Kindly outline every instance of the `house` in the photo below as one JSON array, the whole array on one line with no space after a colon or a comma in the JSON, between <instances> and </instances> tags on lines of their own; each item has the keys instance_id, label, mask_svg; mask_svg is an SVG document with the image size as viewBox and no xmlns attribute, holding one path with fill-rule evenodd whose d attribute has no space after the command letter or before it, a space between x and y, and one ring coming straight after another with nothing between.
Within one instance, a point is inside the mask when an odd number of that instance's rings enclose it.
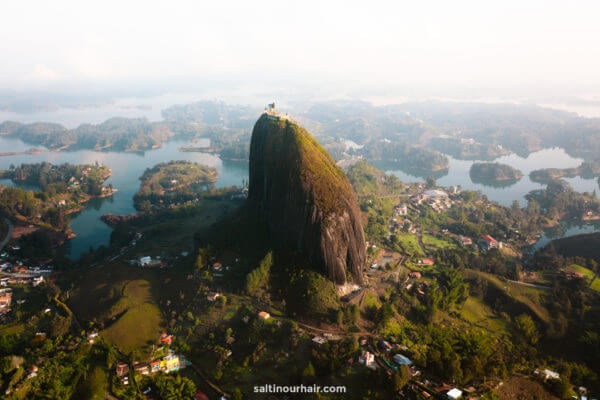
<instances>
[{"instance_id":1,"label":"house","mask_svg":"<svg viewBox=\"0 0 600 400\"><path fill-rule=\"evenodd\" d=\"M201 391L199 389L194 396L193 399L196 400L209 400L208 396Z\"/></svg>"},{"instance_id":2,"label":"house","mask_svg":"<svg viewBox=\"0 0 600 400\"><path fill-rule=\"evenodd\" d=\"M419 260L419 264L424 265L431 266L435 264L435 263L434 259L430 258L425 258L421 260Z\"/></svg>"},{"instance_id":3,"label":"house","mask_svg":"<svg viewBox=\"0 0 600 400\"><path fill-rule=\"evenodd\" d=\"M423 193L425 199L429 199L438 200L444 199L448 197L448 195L445 191L436 189L431 189L433 190L428 190Z\"/></svg>"},{"instance_id":4,"label":"house","mask_svg":"<svg viewBox=\"0 0 600 400\"><path fill-rule=\"evenodd\" d=\"M135 362L133 366L136 373L144 375L148 375L150 372L150 367L148 363L146 362Z\"/></svg>"},{"instance_id":5,"label":"house","mask_svg":"<svg viewBox=\"0 0 600 400\"><path fill-rule=\"evenodd\" d=\"M358 361L359 363L364 365L367 367L371 368L375 367L375 355L367 351L363 351L359 357Z\"/></svg>"},{"instance_id":6,"label":"house","mask_svg":"<svg viewBox=\"0 0 600 400\"><path fill-rule=\"evenodd\" d=\"M453 388L446 393L448 399L453 400L454 400L458 399L462 397L462 391L456 388Z\"/></svg>"},{"instance_id":7,"label":"house","mask_svg":"<svg viewBox=\"0 0 600 400\"><path fill-rule=\"evenodd\" d=\"M20 265L16 265L12 267L12 272L15 273L26 273L28 272L28 268L26 266Z\"/></svg>"},{"instance_id":8,"label":"house","mask_svg":"<svg viewBox=\"0 0 600 400\"><path fill-rule=\"evenodd\" d=\"M116 374L119 378L120 377L127 375L129 372L129 366L127 363L123 362L117 362L116 367Z\"/></svg>"},{"instance_id":9,"label":"house","mask_svg":"<svg viewBox=\"0 0 600 400\"><path fill-rule=\"evenodd\" d=\"M162 333L160 339L160 343L165 343L163 344L171 345L172 343L173 336L166 333Z\"/></svg>"},{"instance_id":10,"label":"house","mask_svg":"<svg viewBox=\"0 0 600 400\"><path fill-rule=\"evenodd\" d=\"M316 336L311 340L315 343L319 345L321 345L327 343L327 339L324 337L320 336Z\"/></svg>"},{"instance_id":11,"label":"house","mask_svg":"<svg viewBox=\"0 0 600 400\"><path fill-rule=\"evenodd\" d=\"M140 257L138 261L139 266L143 267L151 263L152 262L152 258L149 256L142 256L144 257Z\"/></svg>"},{"instance_id":12,"label":"house","mask_svg":"<svg viewBox=\"0 0 600 400\"><path fill-rule=\"evenodd\" d=\"M260 311L258 314L258 317L264 320L268 320L271 317L269 313L264 311Z\"/></svg>"},{"instance_id":13,"label":"house","mask_svg":"<svg viewBox=\"0 0 600 400\"><path fill-rule=\"evenodd\" d=\"M402 204L395 206L394 211L394 213L397 215L406 216L408 213L408 209L406 204Z\"/></svg>"},{"instance_id":14,"label":"house","mask_svg":"<svg viewBox=\"0 0 600 400\"><path fill-rule=\"evenodd\" d=\"M39 369L38 368L36 365L32 365L28 368L28 372L27 379L30 379L36 377L38 374Z\"/></svg>"},{"instance_id":15,"label":"house","mask_svg":"<svg viewBox=\"0 0 600 400\"><path fill-rule=\"evenodd\" d=\"M223 295L220 294L222 293L217 292L209 292L209 294L207 296L207 300L211 302L217 301L215 300Z\"/></svg>"},{"instance_id":16,"label":"house","mask_svg":"<svg viewBox=\"0 0 600 400\"><path fill-rule=\"evenodd\" d=\"M162 359L160 366L161 364L161 369L162 369L167 373L178 371L180 367L180 363L179 356L178 356L173 353L171 353Z\"/></svg>"},{"instance_id":17,"label":"house","mask_svg":"<svg viewBox=\"0 0 600 400\"><path fill-rule=\"evenodd\" d=\"M546 369L542 370L537 370L537 368L534 372L534 375L536 375L540 377L543 381L552 380L556 380L560 379L560 374L554 371Z\"/></svg>"},{"instance_id":18,"label":"house","mask_svg":"<svg viewBox=\"0 0 600 400\"><path fill-rule=\"evenodd\" d=\"M155 373L160 371L161 361L159 360L157 360L150 363L150 369L151 373Z\"/></svg>"},{"instance_id":19,"label":"house","mask_svg":"<svg viewBox=\"0 0 600 400\"><path fill-rule=\"evenodd\" d=\"M420 279L422 278L422 274L420 272L416 271L413 271L409 273L409 278L416 279Z\"/></svg>"},{"instance_id":20,"label":"house","mask_svg":"<svg viewBox=\"0 0 600 400\"><path fill-rule=\"evenodd\" d=\"M37 276L32 279L32 286L36 287L40 284L44 282L44 277L42 276Z\"/></svg>"},{"instance_id":21,"label":"house","mask_svg":"<svg viewBox=\"0 0 600 400\"><path fill-rule=\"evenodd\" d=\"M401 365L412 365L413 363L412 361L403 355L401 354L397 354L393 356L393 360L396 364Z\"/></svg>"},{"instance_id":22,"label":"house","mask_svg":"<svg viewBox=\"0 0 600 400\"><path fill-rule=\"evenodd\" d=\"M390 343L384 340L380 340L378 344L381 350L385 351L386 352L390 352L392 349L392 347Z\"/></svg>"},{"instance_id":23,"label":"house","mask_svg":"<svg viewBox=\"0 0 600 400\"><path fill-rule=\"evenodd\" d=\"M161 267L166 266L160 259L160 257L155 258L157 259L152 259L152 257L148 256L143 256L145 257L141 257L138 261L139 266L142 267Z\"/></svg>"},{"instance_id":24,"label":"house","mask_svg":"<svg viewBox=\"0 0 600 400\"><path fill-rule=\"evenodd\" d=\"M459 235L459 240L460 244L464 247L465 246L469 246L473 244L473 242L471 238L469 237L465 237L461 235L460 237Z\"/></svg>"},{"instance_id":25,"label":"house","mask_svg":"<svg viewBox=\"0 0 600 400\"><path fill-rule=\"evenodd\" d=\"M0 314L7 313L10 309L10 307L12 299L12 289L8 288L4 288L6 289L0 289Z\"/></svg>"},{"instance_id":26,"label":"house","mask_svg":"<svg viewBox=\"0 0 600 400\"><path fill-rule=\"evenodd\" d=\"M93 344L95 340L99 335L97 331L94 331L89 334L87 338L88 338L88 342L91 344Z\"/></svg>"},{"instance_id":27,"label":"house","mask_svg":"<svg viewBox=\"0 0 600 400\"><path fill-rule=\"evenodd\" d=\"M212 267L214 271L221 271L222 267L222 264L220 262L217 262L213 263Z\"/></svg>"},{"instance_id":28,"label":"house","mask_svg":"<svg viewBox=\"0 0 600 400\"><path fill-rule=\"evenodd\" d=\"M580 279L586 278L585 277L584 273L578 272L564 271L563 269L562 273L565 278L569 280Z\"/></svg>"},{"instance_id":29,"label":"house","mask_svg":"<svg viewBox=\"0 0 600 400\"><path fill-rule=\"evenodd\" d=\"M482 249L487 251L488 250L495 248L499 248L499 242L488 234L482 236L478 242L478 244Z\"/></svg>"}]
</instances>

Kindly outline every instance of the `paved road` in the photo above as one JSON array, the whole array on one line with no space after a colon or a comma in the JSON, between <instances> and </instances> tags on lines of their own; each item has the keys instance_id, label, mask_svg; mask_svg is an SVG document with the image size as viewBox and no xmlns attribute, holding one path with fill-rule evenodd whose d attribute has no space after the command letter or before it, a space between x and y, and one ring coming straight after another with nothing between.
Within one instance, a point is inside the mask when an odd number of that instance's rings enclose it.
<instances>
[{"instance_id":1,"label":"paved road","mask_svg":"<svg viewBox=\"0 0 600 400\"><path fill-rule=\"evenodd\" d=\"M541 289L546 290L552 289L550 288L552 287L541 285L528 283L519 281L511 280L506 280L509 282L524 286L532 287Z\"/></svg>"},{"instance_id":2,"label":"paved road","mask_svg":"<svg viewBox=\"0 0 600 400\"><path fill-rule=\"evenodd\" d=\"M8 242L12 236L14 226L13 225L9 219L5 218L4 220L8 226L8 231L6 237L0 243L0 252Z\"/></svg>"}]
</instances>

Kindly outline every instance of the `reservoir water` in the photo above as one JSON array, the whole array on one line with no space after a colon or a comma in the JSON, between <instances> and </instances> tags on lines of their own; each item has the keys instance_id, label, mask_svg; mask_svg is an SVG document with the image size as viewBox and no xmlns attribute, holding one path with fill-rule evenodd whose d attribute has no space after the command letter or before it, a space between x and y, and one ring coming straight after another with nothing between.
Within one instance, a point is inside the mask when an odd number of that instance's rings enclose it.
<instances>
[{"instance_id":1,"label":"reservoir water","mask_svg":"<svg viewBox=\"0 0 600 400\"><path fill-rule=\"evenodd\" d=\"M56 152L44 152L33 155L0 156L0 169L8 169L11 164L34 163L45 161L57 164L66 162L74 164L91 163L97 161L106 165L112 170L112 176L105 182L112 184L118 191L110 198L92 199L81 212L72 215L71 228L77 236L69 242L68 249L69 258L76 259L91 247L96 248L109 242L111 229L100 220L100 216L107 213L123 215L135 212L132 199L139 186L139 178L145 170L159 163L174 160L189 160L217 168L218 174L217 187L240 186L248 175L248 162L223 161L216 155L192 152L181 152L177 149L190 143L180 141L173 141L164 144L161 148L142 153L106 152L98 152L87 150ZM0 152L15 152L24 151L32 147L16 139L0 137ZM15 186L10 180L0 180L0 184ZM24 189L30 190L36 187L25 186Z\"/></svg>"},{"instance_id":2,"label":"reservoir water","mask_svg":"<svg viewBox=\"0 0 600 400\"><path fill-rule=\"evenodd\" d=\"M475 183L470 179L469 172L472 164L478 161L460 160L448 156L449 160L449 169L435 180L438 185L446 187L459 185L464 189L480 191L490 199L506 206L510 206L514 200L518 200L522 207L526 205L525 195L532 190L542 189L544 185L531 181L528 175L531 171L544 168L566 168L577 167L582 163L583 159L571 157L561 148L550 148L531 153L525 158L512 154L495 159L494 162L510 165L523 173L523 177L514 184L502 187L496 186L491 182L489 184ZM575 190L579 192L592 192L599 189L597 179L584 179L576 176L575 178L564 178L571 186ZM396 175L401 181L408 182L422 180L427 176L415 176L400 170L389 170L385 172Z\"/></svg>"},{"instance_id":3,"label":"reservoir water","mask_svg":"<svg viewBox=\"0 0 600 400\"><path fill-rule=\"evenodd\" d=\"M66 249L71 259L76 259L91 247L96 248L109 242L111 229L100 220L100 216L107 213L123 215L135 212L132 199L139 186L139 178L146 168L150 168L158 163L173 160L188 160L215 167L219 172L217 187L239 185L248 178L248 162L224 161L212 154L191 152L181 152L177 149L190 143L181 141L166 142L161 148L142 153L100 152L86 150L55 152L45 151L39 154L7 156L0 157L0 169L8 169L11 164L34 163L45 161L57 164L67 162L75 164L100 162L112 169L112 176L106 181L118 190L111 198L94 199L87 204L84 210L72 216L71 227L77 236L69 242ZM528 175L532 170L548 167L565 168L578 166L583 160L567 155L563 149L553 148L535 152L524 158L513 154L499 158L495 161L507 164L519 169L523 172L523 178L515 184L504 187L496 187L472 182L469 176L469 169L473 162L451 158L449 168L446 173L436 179L439 186L454 186L459 185L464 189L479 190L490 199L508 206L515 200L519 201L523 207L526 203L524 197L529 191L544 187L528 179ZM17 139L0 137L0 152L21 152L34 147ZM567 180L575 190L591 192L598 189L598 182L594 179L571 178ZM388 170L406 182L415 181L424 179L398 170ZM597 230L596 225L588 224L578 228L572 227L566 229L566 235L577 231L588 232ZM541 243L546 242L552 238L560 237L549 233L541 238ZM9 180L0 180L0 185L15 185ZM31 190L36 188L26 185L24 189Z\"/></svg>"}]
</instances>

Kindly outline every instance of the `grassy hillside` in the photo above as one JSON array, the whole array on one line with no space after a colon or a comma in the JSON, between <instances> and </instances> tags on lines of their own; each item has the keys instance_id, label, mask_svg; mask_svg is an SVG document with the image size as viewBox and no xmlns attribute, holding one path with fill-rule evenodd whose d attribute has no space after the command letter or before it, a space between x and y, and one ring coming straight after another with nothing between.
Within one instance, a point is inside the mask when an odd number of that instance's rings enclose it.
<instances>
[{"instance_id":1,"label":"grassy hillside","mask_svg":"<svg viewBox=\"0 0 600 400\"><path fill-rule=\"evenodd\" d=\"M499 336L506 333L508 328L508 322L493 312L491 308L482 301L474 297L469 297L464 304L460 312L463 319L475 326L480 327L495 335Z\"/></svg>"},{"instance_id":2,"label":"grassy hillside","mask_svg":"<svg viewBox=\"0 0 600 400\"><path fill-rule=\"evenodd\" d=\"M597 292L600 292L600 278L591 270L587 268L577 264L570 264L565 270L569 272L577 272L583 274L591 289Z\"/></svg>"},{"instance_id":3,"label":"grassy hillside","mask_svg":"<svg viewBox=\"0 0 600 400\"><path fill-rule=\"evenodd\" d=\"M513 304L507 304L509 308L513 309L513 315L517 315L522 312L527 311L537 318L540 322L548 323L550 319L547 309L542 306L542 297L544 290L505 281L503 281L496 276L492 274L474 270L465 270L465 277L470 278L474 278L478 277L487 281L489 287L495 288L493 295L501 295Z\"/></svg>"}]
</instances>

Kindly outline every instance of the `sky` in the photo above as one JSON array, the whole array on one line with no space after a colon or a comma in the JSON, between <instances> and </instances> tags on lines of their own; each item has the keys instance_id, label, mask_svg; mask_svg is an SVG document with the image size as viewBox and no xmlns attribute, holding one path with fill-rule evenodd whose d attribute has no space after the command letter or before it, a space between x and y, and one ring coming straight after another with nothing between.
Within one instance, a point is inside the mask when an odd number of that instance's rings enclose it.
<instances>
[{"instance_id":1,"label":"sky","mask_svg":"<svg viewBox=\"0 0 600 400\"><path fill-rule=\"evenodd\" d=\"M276 82L298 86L325 83L340 87L488 88L498 90L522 89L567 92L600 86L600 2L594 1L439 1L326 1L203 0L137 1L18 0L0 2L0 90L23 90L65 87L84 88L88 85L102 86L192 84L196 82Z\"/></svg>"}]
</instances>

